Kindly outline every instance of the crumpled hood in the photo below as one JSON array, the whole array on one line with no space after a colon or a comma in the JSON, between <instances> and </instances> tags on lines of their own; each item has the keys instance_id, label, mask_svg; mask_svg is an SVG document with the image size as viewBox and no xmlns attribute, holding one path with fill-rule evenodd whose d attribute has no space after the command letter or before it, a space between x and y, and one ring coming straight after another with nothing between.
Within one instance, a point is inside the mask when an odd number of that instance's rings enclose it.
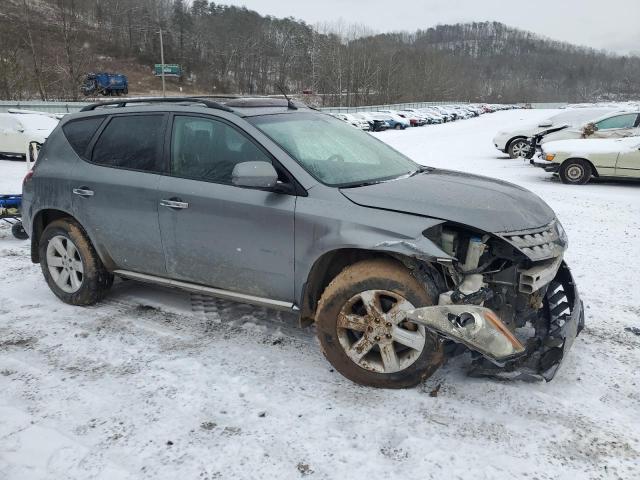
<instances>
[{"instance_id":1,"label":"crumpled hood","mask_svg":"<svg viewBox=\"0 0 640 480\"><path fill-rule=\"evenodd\" d=\"M540 198L526 189L510 183L485 177L453 171L434 169L411 177L367 186L340 189L342 193L350 200L362 206L377 208L426 216L458 223L493 233L526 230L544 226L550 223L555 217L553 210Z\"/></svg>"}]
</instances>

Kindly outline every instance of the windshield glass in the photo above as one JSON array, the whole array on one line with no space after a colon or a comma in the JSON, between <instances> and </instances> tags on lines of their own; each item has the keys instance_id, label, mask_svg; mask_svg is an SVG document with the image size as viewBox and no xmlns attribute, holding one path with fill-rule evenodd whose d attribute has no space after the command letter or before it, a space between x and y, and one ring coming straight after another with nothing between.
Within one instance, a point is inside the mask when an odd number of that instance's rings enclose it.
<instances>
[{"instance_id":1,"label":"windshield glass","mask_svg":"<svg viewBox=\"0 0 640 480\"><path fill-rule=\"evenodd\" d=\"M247 119L286 151L312 175L322 183L333 186L346 186L378 182L412 174L419 170L419 166L409 159L369 134L355 128L328 115L313 113L267 115Z\"/></svg>"}]
</instances>

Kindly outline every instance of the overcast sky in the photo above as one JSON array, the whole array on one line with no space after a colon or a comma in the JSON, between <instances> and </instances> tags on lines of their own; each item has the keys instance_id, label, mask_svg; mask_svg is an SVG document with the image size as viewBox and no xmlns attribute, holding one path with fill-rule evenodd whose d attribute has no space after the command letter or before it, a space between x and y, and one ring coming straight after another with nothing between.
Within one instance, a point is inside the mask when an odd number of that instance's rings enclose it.
<instances>
[{"instance_id":1,"label":"overcast sky","mask_svg":"<svg viewBox=\"0 0 640 480\"><path fill-rule=\"evenodd\" d=\"M262 14L268 14L278 17L292 16L310 23L342 20L346 23L357 23L366 25L379 32L422 29L439 24L492 20L500 21L508 25L532 31L555 39L623 54L634 53L640 55L640 0L413 0L217 0L216 3L245 6Z\"/></svg>"}]
</instances>

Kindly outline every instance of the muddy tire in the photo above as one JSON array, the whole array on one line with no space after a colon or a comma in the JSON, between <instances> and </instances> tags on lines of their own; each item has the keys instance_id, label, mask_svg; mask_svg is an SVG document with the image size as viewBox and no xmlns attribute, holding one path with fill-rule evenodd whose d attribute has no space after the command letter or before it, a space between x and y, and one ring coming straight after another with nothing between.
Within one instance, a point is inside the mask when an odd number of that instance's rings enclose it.
<instances>
[{"instance_id":1,"label":"muddy tire","mask_svg":"<svg viewBox=\"0 0 640 480\"><path fill-rule=\"evenodd\" d=\"M512 141L511 141L507 149L507 153L511 159L521 158L526 156L526 149L529 145L526 139L522 138L518 138Z\"/></svg>"},{"instance_id":2,"label":"muddy tire","mask_svg":"<svg viewBox=\"0 0 640 480\"><path fill-rule=\"evenodd\" d=\"M570 159L563 162L559 170L559 175L562 182L566 184L583 185L589 182L592 175L592 167L587 161L580 159Z\"/></svg>"},{"instance_id":3,"label":"muddy tire","mask_svg":"<svg viewBox=\"0 0 640 480\"><path fill-rule=\"evenodd\" d=\"M437 292L433 285L426 288L411 275L407 268L397 261L389 259L375 259L363 261L345 268L330 284L322 294L316 314L316 328L324 355L337 371L349 379L361 385L384 388L405 388L414 386L433 374L444 361L442 345L438 339L423 327L400 320L402 316L397 314L402 310L435 304Z\"/></svg>"},{"instance_id":4,"label":"muddy tire","mask_svg":"<svg viewBox=\"0 0 640 480\"><path fill-rule=\"evenodd\" d=\"M91 305L102 299L113 283L113 275L106 270L85 232L78 223L71 219L60 219L51 223L45 228L39 241L39 254L43 275L54 294L64 302L73 305Z\"/></svg>"}]
</instances>

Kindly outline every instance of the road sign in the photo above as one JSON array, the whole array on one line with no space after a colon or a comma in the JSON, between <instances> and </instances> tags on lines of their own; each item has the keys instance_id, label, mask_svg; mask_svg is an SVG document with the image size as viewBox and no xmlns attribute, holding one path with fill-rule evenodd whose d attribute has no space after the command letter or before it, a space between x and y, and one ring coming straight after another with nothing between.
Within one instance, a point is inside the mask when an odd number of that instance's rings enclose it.
<instances>
[{"instance_id":1,"label":"road sign","mask_svg":"<svg viewBox=\"0 0 640 480\"><path fill-rule=\"evenodd\" d=\"M164 64L164 76L172 76L177 77L181 76L182 72L180 65L174 64ZM154 69L154 76L161 76L163 72L163 64L155 64Z\"/></svg>"}]
</instances>

